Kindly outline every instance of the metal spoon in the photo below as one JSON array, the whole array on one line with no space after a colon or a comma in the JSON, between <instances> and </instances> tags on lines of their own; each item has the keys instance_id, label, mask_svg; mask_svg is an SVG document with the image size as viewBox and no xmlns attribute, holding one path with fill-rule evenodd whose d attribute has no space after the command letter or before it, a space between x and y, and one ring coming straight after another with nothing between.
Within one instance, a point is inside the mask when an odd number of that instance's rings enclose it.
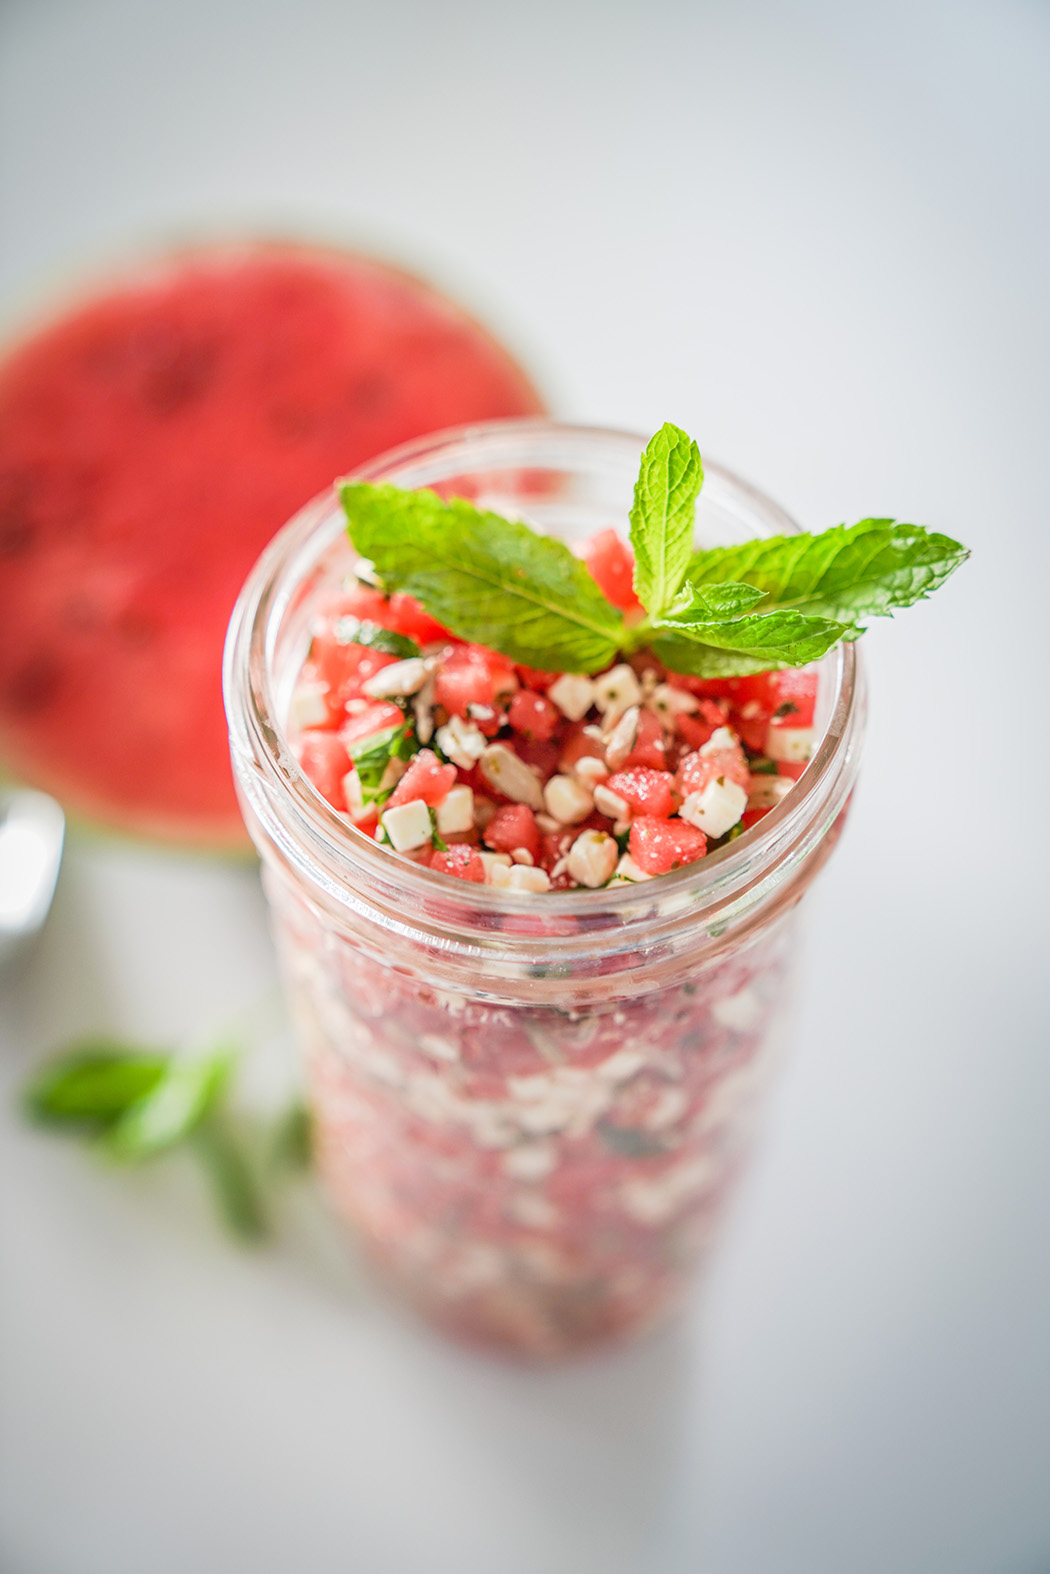
<instances>
[{"instance_id":1,"label":"metal spoon","mask_svg":"<svg viewBox=\"0 0 1050 1574\"><path fill-rule=\"evenodd\" d=\"M4 966L39 933L50 910L63 852L65 817L56 800L37 791L16 789L0 792L0 967Z\"/></svg>"}]
</instances>

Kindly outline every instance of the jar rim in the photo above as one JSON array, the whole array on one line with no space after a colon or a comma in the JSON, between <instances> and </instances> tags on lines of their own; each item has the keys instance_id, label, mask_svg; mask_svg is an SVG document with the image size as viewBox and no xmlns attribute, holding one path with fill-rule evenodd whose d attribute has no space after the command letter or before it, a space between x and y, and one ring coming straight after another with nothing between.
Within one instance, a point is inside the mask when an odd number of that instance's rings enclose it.
<instances>
[{"instance_id":1,"label":"jar rim","mask_svg":"<svg viewBox=\"0 0 1050 1574\"><path fill-rule=\"evenodd\" d=\"M358 829L323 799L297 763L277 712L273 667L277 632L296 586L340 535L346 523L333 486L313 499L278 533L252 569L231 618L224 657L224 691L238 788L286 860L338 905L359 906L363 890L388 908L388 919L397 924L413 907L429 912L429 927L459 940L516 916L543 920L540 931L501 939L527 941L636 922L642 908L678 918L685 912L706 922L764 900L764 886L793 872L826 834L846 803L857 771L865 708L863 668L855 643L841 645L823 659L833 688L828 720L820 743L798 782L758 824L724 847L680 869L640 883L552 893L540 904L535 896L467 882L396 857ZM354 469L354 480L428 485L412 478L452 463L450 474L480 466L552 469L559 454L568 466L583 448L636 459L647 439L627 431L527 417L484 422L448 429L401 445ZM800 527L775 503L728 468L705 459L705 488L715 485L758 511L782 533L797 533ZM543 444L542 461L528 451Z\"/></svg>"}]
</instances>

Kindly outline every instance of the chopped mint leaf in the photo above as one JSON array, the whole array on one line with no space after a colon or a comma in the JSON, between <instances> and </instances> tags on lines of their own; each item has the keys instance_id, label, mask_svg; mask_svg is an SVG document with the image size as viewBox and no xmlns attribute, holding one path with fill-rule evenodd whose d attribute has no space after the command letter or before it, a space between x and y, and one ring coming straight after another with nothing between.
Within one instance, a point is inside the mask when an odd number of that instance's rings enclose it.
<instances>
[{"instance_id":1,"label":"chopped mint leaf","mask_svg":"<svg viewBox=\"0 0 1050 1574\"><path fill-rule=\"evenodd\" d=\"M619 1156L630 1158L654 1157L666 1153L666 1143L659 1136L636 1128L620 1127L606 1120L598 1121L598 1132L606 1147Z\"/></svg>"},{"instance_id":2,"label":"chopped mint leaf","mask_svg":"<svg viewBox=\"0 0 1050 1574\"><path fill-rule=\"evenodd\" d=\"M433 807L429 807L429 814L431 825L431 841L433 846L436 850L444 853L448 853L448 844L443 840L438 831L436 812Z\"/></svg>"},{"instance_id":3,"label":"chopped mint leaf","mask_svg":"<svg viewBox=\"0 0 1050 1574\"><path fill-rule=\"evenodd\" d=\"M362 620L348 614L337 619L333 631L339 644L357 644L404 660L420 655L420 648L416 641L407 636L387 629L369 620Z\"/></svg>"},{"instance_id":4,"label":"chopped mint leaf","mask_svg":"<svg viewBox=\"0 0 1050 1574\"><path fill-rule=\"evenodd\" d=\"M458 498L446 503L430 491L404 491L393 486L345 482L340 491L354 547L372 561L388 590L403 590L415 596L431 614L461 638L485 644L524 664L562 671L598 672L611 664L619 650L623 617L608 603L582 563L558 540L540 536L520 521L507 521Z\"/></svg>"},{"instance_id":5,"label":"chopped mint leaf","mask_svg":"<svg viewBox=\"0 0 1050 1574\"><path fill-rule=\"evenodd\" d=\"M704 476L698 446L679 428L666 422L650 441L643 454L630 515L630 537L635 556L635 590L651 619L658 619L670 607L684 579L693 549L696 503Z\"/></svg>"},{"instance_id":6,"label":"chopped mint leaf","mask_svg":"<svg viewBox=\"0 0 1050 1574\"><path fill-rule=\"evenodd\" d=\"M180 1143L194 1131L221 1095L233 1066L234 1050L223 1048L206 1055L171 1057L163 1075L145 1095L129 1107L101 1139L101 1146L110 1158L123 1162L138 1162L152 1157Z\"/></svg>"},{"instance_id":7,"label":"chopped mint leaf","mask_svg":"<svg viewBox=\"0 0 1050 1574\"><path fill-rule=\"evenodd\" d=\"M409 760L417 750L418 744L412 723L407 721L403 725L391 727L351 744L347 750L361 781L363 804L384 803L393 790L393 785L383 789L381 784L392 759Z\"/></svg>"},{"instance_id":8,"label":"chopped mint leaf","mask_svg":"<svg viewBox=\"0 0 1050 1574\"><path fill-rule=\"evenodd\" d=\"M775 776L779 774L776 762L764 757L752 757L748 762L748 768L751 774L762 774Z\"/></svg>"},{"instance_id":9,"label":"chopped mint leaf","mask_svg":"<svg viewBox=\"0 0 1050 1574\"><path fill-rule=\"evenodd\" d=\"M694 622L670 617L652 630L651 648L658 659L671 669L702 677L718 677L738 675L809 664L855 632L847 625L787 610L756 614L720 622Z\"/></svg>"},{"instance_id":10,"label":"chopped mint leaf","mask_svg":"<svg viewBox=\"0 0 1050 1574\"><path fill-rule=\"evenodd\" d=\"M76 1046L40 1070L27 1084L22 1095L23 1111L38 1124L93 1132L103 1132L140 1099L150 1092L163 1077L171 1057L147 1053L107 1040L89 1040Z\"/></svg>"},{"instance_id":11,"label":"chopped mint leaf","mask_svg":"<svg viewBox=\"0 0 1050 1574\"><path fill-rule=\"evenodd\" d=\"M802 534L753 540L742 544L696 552L688 565L688 577L697 588L733 580L745 581L765 592L769 599L764 609L785 608L852 624L863 617L887 615L894 609L910 606L941 585L970 553L955 540L915 525L872 517L850 527L838 526L818 535Z\"/></svg>"}]
</instances>

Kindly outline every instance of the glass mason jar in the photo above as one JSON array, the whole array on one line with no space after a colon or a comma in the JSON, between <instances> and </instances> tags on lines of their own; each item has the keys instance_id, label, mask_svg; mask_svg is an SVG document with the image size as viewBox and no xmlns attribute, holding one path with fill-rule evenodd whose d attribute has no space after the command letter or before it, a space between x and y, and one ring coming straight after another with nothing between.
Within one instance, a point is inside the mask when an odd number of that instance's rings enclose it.
<instances>
[{"instance_id":1,"label":"glass mason jar","mask_svg":"<svg viewBox=\"0 0 1050 1574\"><path fill-rule=\"evenodd\" d=\"M291 1012L304 1057L320 1172L332 1202L386 1274L432 1319L457 1334L543 1358L645 1328L681 1298L738 1170L766 1066L771 1028L785 997L794 909L839 836L857 769L865 712L856 647L846 644L820 663L816 752L800 781L755 828L702 860L647 882L534 896L451 879L390 854L328 805L299 769L283 727L291 691L309 644L312 611L355 562L338 502L332 493L312 501L277 537L255 567L232 616L224 679L234 770L244 815L260 855ZM574 542L609 524L625 531L643 438L530 420L486 423L417 441L371 462L358 477L467 497ZM797 529L781 509L723 469L709 464L698 510L698 541L710 545Z\"/></svg>"}]
</instances>

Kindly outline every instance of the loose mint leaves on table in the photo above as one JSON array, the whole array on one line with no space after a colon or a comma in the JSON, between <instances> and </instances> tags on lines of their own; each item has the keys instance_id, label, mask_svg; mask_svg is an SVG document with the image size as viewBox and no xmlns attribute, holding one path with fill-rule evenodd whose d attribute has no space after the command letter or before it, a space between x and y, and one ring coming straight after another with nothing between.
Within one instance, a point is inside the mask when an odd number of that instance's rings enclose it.
<instances>
[{"instance_id":1,"label":"loose mint leaves on table","mask_svg":"<svg viewBox=\"0 0 1050 1574\"><path fill-rule=\"evenodd\" d=\"M584 566L563 543L457 497L445 502L433 492L346 481L339 488L354 548L371 562L385 592L407 591L456 636L497 650L514 661L549 671L601 672L621 656L650 648L668 670L704 678L721 678L807 664L864 632L862 620L912 605L942 584L970 553L957 541L913 524L875 517L815 534L760 538L734 546L694 549L695 509L704 479L698 446L680 429L666 422L644 449L629 522L635 561L634 586L645 615L628 619L608 602Z\"/></svg>"},{"instance_id":2,"label":"loose mint leaves on table","mask_svg":"<svg viewBox=\"0 0 1050 1574\"><path fill-rule=\"evenodd\" d=\"M259 1165L251 1159L252 1138L231 1112L227 1096L237 1061L237 1049L225 1043L204 1054L166 1054L106 1040L91 1039L77 1044L36 1072L22 1091L22 1108L35 1124L89 1139L93 1150L110 1162L131 1165L146 1162L181 1147L194 1153L207 1172L220 1214L233 1233L245 1240L259 1240L270 1232ZM297 1105L280 1117L270 1142L271 1169L300 1165L309 1143L305 1113Z\"/></svg>"}]
</instances>

